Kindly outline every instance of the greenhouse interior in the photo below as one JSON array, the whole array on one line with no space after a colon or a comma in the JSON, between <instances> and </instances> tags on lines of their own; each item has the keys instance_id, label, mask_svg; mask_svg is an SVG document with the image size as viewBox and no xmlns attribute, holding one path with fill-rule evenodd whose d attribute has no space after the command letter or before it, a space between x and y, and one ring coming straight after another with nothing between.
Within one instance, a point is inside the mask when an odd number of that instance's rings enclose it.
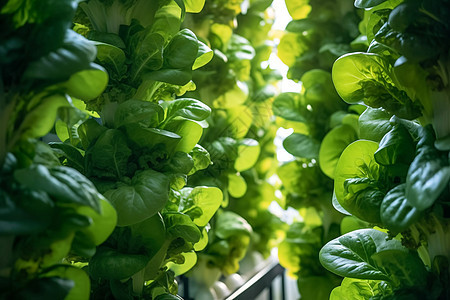
<instances>
[{"instance_id":1,"label":"greenhouse interior","mask_svg":"<svg viewBox=\"0 0 450 300\"><path fill-rule=\"evenodd\" d=\"M450 0L0 0L0 300L181 300L277 300L450 299Z\"/></svg>"}]
</instances>

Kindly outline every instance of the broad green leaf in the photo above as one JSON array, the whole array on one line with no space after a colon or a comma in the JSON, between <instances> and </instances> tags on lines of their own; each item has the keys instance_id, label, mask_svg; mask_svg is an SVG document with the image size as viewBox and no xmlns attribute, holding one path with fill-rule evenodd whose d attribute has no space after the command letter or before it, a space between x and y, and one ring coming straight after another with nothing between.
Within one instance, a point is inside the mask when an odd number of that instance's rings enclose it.
<instances>
[{"instance_id":1,"label":"broad green leaf","mask_svg":"<svg viewBox=\"0 0 450 300\"><path fill-rule=\"evenodd\" d=\"M421 217L421 212L410 204L406 198L405 193L406 184L404 183L395 187L387 193L383 200L381 204L380 210L381 220L383 225L390 230L394 232L401 232L407 229L407 228Z\"/></svg>"},{"instance_id":2,"label":"broad green leaf","mask_svg":"<svg viewBox=\"0 0 450 300\"><path fill-rule=\"evenodd\" d=\"M148 127L157 127L162 121L164 117L164 112L161 106L155 103L144 101L131 99L122 103L118 106L114 116L114 124L116 128L118 128L124 125L134 123L139 123L144 124Z\"/></svg>"},{"instance_id":3,"label":"broad green leaf","mask_svg":"<svg viewBox=\"0 0 450 300\"><path fill-rule=\"evenodd\" d=\"M272 107L274 115L281 117L287 120L301 122L306 122L306 120L302 114L301 115L300 108L301 104L299 99L299 95L296 93L282 93L273 101Z\"/></svg>"},{"instance_id":4,"label":"broad green leaf","mask_svg":"<svg viewBox=\"0 0 450 300\"><path fill-rule=\"evenodd\" d=\"M413 119L420 115L419 107L408 97L406 93L397 87L392 76L392 67L386 59L378 54L368 53L351 53L342 56L333 63L332 78L337 91L343 100L350 104L364 103L369 106L376 108L383 108L392 113L397 115L402 118Z\"/></svg>"},{"instance_id":5,"label":"broad green leaf","mask_svg":"<svg viewBox=\"0 0 450 300\"><path fill-rule=\"evenodd\" d=\"M238 173L231 173L227 175L228 179L228 192L232 197L236 198L240 198L244 196L247 190L247 184L244 178Z\"/></svg>"},{"instance_id":6,"label":"broad green leaf","mask_svg":"<svg viewBox=\"0 0 450 300\"><path fill-rule=\"evenodd\" d=\"M357 133L355 131L351 126L347 125L341 125L336 127L329 131L322 141L320 145L319 154L319 162L321 170L330 178L334 178L335 169L338 162L339 158L346 147L358 139Z\"/></svg>"},{"instance_id":7,"label":"broad green leaf","mask_svg":"<svg viewBox=\"0 0 450 300\"><path fill-rule=\"evenodd\" d=\"M173 151L181 139L181 136L173 132L161 129L155 128L147 128L143 127L138 124L129 124L124 126L125 127L128 138L138 146L144 148L151 148L159 144L165 145L167 151Z\"/></svg>"},{"instance_id":8,"label":"broad green leaf","mask_svg":"<svg viewBox=\"0 0 450 300\"><path fill-rule=\"evenodd\" d=\"M431 207L439 197L449 183L450 177L450 167L447 155L434 148L434 138L430 127L426 127L421 129L421 138L417 147L416 155L409 168L406 180L406 197L410 205L421 211Z\"/></svg>"},{"instance_id":9,"label":"broad green leaf","mask_svg":"<svg viewBox=\"0 0 450 300\"><path fill-rule=\"evenodd\" d=\"M68 295L63 299L67 300L88 300L90 297L90 280L88 275L85 271L73 266L67 265L58 265L47 270L41 277L57 277L74 281L74 287L70 291Z\"/></svg>"},{"instance_id":10,"label":"broad green leaf","mask_svg":"<svg viewBox=\"0 0 450 300\"><path fill-rule=\"evenodd\" d=\"M192 69L192 66L197 58L199 48L199 44L196 36L191 30L187 29L182 29L172 38L169 44L165 47L164 52L164 65L171 69L181 69L188 68Z\"/></svg>"},{"instance_id":11,"label":"broad green leaf","mask_svg":"<svg viewBox=\"0 0 450 300\"><path fill-rule=\"evenodd\" d=\"M362 220L377 223L380 219L379 210L384 194L379 188L380 167L376 162L373 155L378 148L378 143L372 141L360 140L349 145L344 151L338 161L334 175L334 190L338 201L344 209Z\"/></svg>"},{"instance_id":12,"label":"broad green leaf","mask_svg":"<svg viewBox=\"0 0 450 300\"><path fill-rule=\"evenodd\" d=\"M206 226L207 224L216 212L222 203L223 197L222 191L219 188L213 187L198 186L194 188L184 188L182 193L187 195L187 197L183 197L179 205L179 211L185 214L190 215L194 222L197 226L202 227ZM201 209L201 213L190 214L190 212L197 208Z\"/></svg>"},{"instance_id":13,"label":"broad green leaf","mask_svg":"<svg viewBox=\"0 0 450 300\"><path fill-rule=\"evenodd\" d=\"M236 34L232 34L227 49L227 56L229 60L234 62L239 61L240 63L245 60L250 61L255 57L255 50L247 39L243 37Z\"/></svg>"},{"instance_id":14,"label":"broad green leaf","mask_svg":"<svg viewBox=\"0 0 450 300\"><path fill-rule=\"evenodd\" d=\"M83 70L95 68L95 65L91 63L95 59L96 53L96 49L94 44L90 43L87 39L71 30L67 29L63 45L57 49L52 49L52 51L29 64L23 76L28 79L42 80L46 80L54 82L66 81L75 73Z\"/></svg>"},{"instance_id":15,"label":"broad green leaf","mask_svg":"<svg viewBox=\"0 0 450 300\"><path fill-rule=\"evenodd\" d=\"M62 84L68 94L73 97L86 101L91 100L99 96L103 92L107 85L108 81L108 74L102 69L92 69L88 70L83 70L76 73L70 76L69 80Z\"/></svg>"},{"instance_id":16,"label":"broad green leaf","mask_svg":"<svg viewBox=\"0 0 450 300\"><path fill-rule=\"evenodd\" d=\"M155 80L175 85L183 86L190 82L192 78L192 68L178 69L165 68L150 72L145 74L143 78L145 80Z\"/></svg>"},{"instance_id":17,"label":"broad green leaf","mask_svg":"<svg viewBox=\"0 0 450 300\"><path fill-rule=\"evenodd\" d=\"M247 138L239 141L238 144L238 155L236 159L234 164L234 168L239 172L247 170L254 166L258 159L261 151L261 147L257 141L252 139Z\"/></svg>"},{"instance_id":18,"label":"broad green leaf","mask_svg":"<svg viewBox=\"0 0 450 300\"><path fill-rule=\"evenodd\" d=\"M84 158L82 154L79 149L69 144L58 142L50 142L49 145L53 150L58 152L60 151L63 156L67 159L67 165L72 167L79 171L84 173Z\"/></svg>"},{"instance_id":19,"label":"broad green leaf","mask_svg":"<svg viewBox=\"0 0 450 300\"><path fill-rule=\"evenodd\" d=\"M133 177L130 185L126 184L121 184L118 188L110 190L105 193L105 197L110 201L117 211L118 217L117 226L125 226L135 224L153 216L164 207L168 199L169 183L169 179L166 175L150 169L149 170L139 171Z\"/></svg>"},{"instance_id":20,"label":"broad green leaf","mask_svg":"<svg viewBox=\"0 0 450 300\"><path fill-rule=\"evenodd\" d=\"M393 287L405 287L424 288L427 284L428 273L423 262L415 251L404 251L408 249L403 247L401 248L394 248L386 247L386 249L379 251L372 256L372 258L380 268L386 270L389 275L391 283ZM396 240L392 240L399 244L401 243Z\"/></svg>"},{"instance_id":21,"label":"broad green leaf","mask_svg":"<svg viewBox=\"0 0 450 300\"><path fill-rule=\"evenodd\" d=\"M390 280L389 273L375 262L372 257L378 252L382 250L397 249L401 248L401 243L397 240L387 240L387 234L378 230L370 229L360 229L341 236L329 242L320 250L319 257L321 264L328 270L341 276L346 277L369 280Z\"/></svg>"},{"instance_id":22,"label":"broad green leaf","mask_svg":"<svg viewBox=\"0 0 450 300\"><path fill-rule=\"evenodd\" d=\"M205 44L199 40L198 43L198 49L197 56L191 70L195 70L205 65L211 61L214 55L214 53L212 49L211 49Z\"/></svg>"},{"instance_id":23,"label":"broad green leaf","mask_svg":"<svg viewBox=\"0 0 450 300\"><path fill-rule=\"evenodd\" d=\"M75 169L62 166L56 166L51 168L47 168L42 165L33 165L25 169L19 169L14 172L15 179L21 184L31 189L44 191L54 198L55 201L63 203L81 205L86 205L93 208L98 212L100 211L100 202L101 196L90 181Z\"/></svg>"},{"instance_id":24,"label":"broad green leaf","mask_svg":"<svg viewBox=\"0 0 450 300\"><path fill-rule=\"evenodd\" d=\"M86 152L87 168L87 172L92 175L96 175L98 177L105 177L119 179L127 173L128 160L132 153L131 149L127 145L127 140L122 131L115 129L107 129L97 140L93 147L92 147Z\"/></svg>"},{"instance_id":25,"label":"broad green leaf","mask_svg":"<svg viewBox=\"0 0 450 300\"><path fill-rule=\"evenodd\" d=\"M93 119L89 119L84 122L78 127L77 132L81 140L81 143L84 149L88 149L88 147L94 143L98 138L100 136L107 130L107 128L101 125L96 121Z\"/></svg>"},{"instance_id":26,"label":"broad green leaf","mask_svg":"<svg viewBox=\"0 0 450 300\"><path fill-rule=\"evenodd\" d=\"M380 280L367 280L350 278L346 277L343 280L340 286L334 288L330 295L330 300L339 300L343 299L354 300L363 300L371 298L373 296L377 296L384 295L385 291L383 290L385 289Z\"/></svg>"},{"instance_id":27,"label":"broad green leaf","mask_svg":"<svg viewBox=\"0 0 450 300\"><path fill-rule=\"evenodd\" d=\"M355 7L360 8L371 8L376 6L387 1L388 0L355 0L354 5Z\"/></svg>"},{"instance_id":28,"label":"broad green leaf","mask_svg":"<svg viewBox=\"0 0 450 300\"><path fill-rule=\"evenodd\" d=\"M38 101L39 104L26 114L17 131L23 139L32 138L37 138L45 136L53 127L57 116L58 109L65 106L70 106L70 105L65 96L57 94L49 95L44 95L40 94L36 96L35 95L35 99L30 101Z\"/></svg>"},{"instance_id":29,"label":"broad green leaf","mask_svg":"<svg viewBox=\"0 0 450 300\"><path fill-rule=\"evenodd\" d=\"M374 141L379 142L387 132L388 132L394 127L389 121L392 116L393 115L381 108L374 108L368 107L359 117L360 138Z\"/></svg>"},{"instance_id":30,"label":"broad green leaf","mask_svg":"<svg viewBox=\"0 0 450 300\"><path fill-rule=\"evenodd\" d=\"M178 238L182 238L188 242L195 243L199 241L201 237L201 231L188 215L178 212L167 212L163 214L164 222L166 226L166 231L170 236L170 237L174 239Z\"/></svg>"},{"instance_id":31,"label":"broad green leaf","mask_svg":"<svg viewBox=\"0 0 450 300\"><path fill-rule=\"evenodd\" d=\"M110 76L116 76L120 78L127 70L126 65L126 58L125 54L123 50L115 46L106 43L96 42L97 52L97 59L101 65L111 72L113 72L116 74Z\"/></svg>"},{"instance_id":32,"label":"broad green leaf","mask_svg":"<svg viewBox=\"0 0 450 300\"><path fill-rule=\"evenodd\" d=\"M163 54L164 38L161 34L157 33L150 33L142 32L143 37L139 36L140 32L136 35L141 38L137 41L135 41L136 45L134 45L131 59L132 61L130 71L130 77L133 81L137 80L143 76L143 75L153 71L158 70L162 67L163 63Z\"/></svg>"},{"instance_id":33,"label":"broad green leaf","mask_svg":"<svg viewBox=\"0 0 450 300\"><path fill-rule=\"evenodd\" d=\"M181 137L178 143L173 150L188 153L192 150L199 141L203 133L203 128L197 122L186 119L175 119L167 124L164 128L170 131Z\"/></svg>"},{"instance_id":34,"label":"broad green leaf","mask_svg":"<svg viewBox=\"0 0 450 300\"><path fill-rule=\"evenodd\" d=\"M159 212L151 217L141 222L134 224L130 226L132 236L136 238L141 239L143 245L145 246L150 257L154 256L162 247L166 240L166 228L162 217Z\"/></svg>"},{"instance_id":35,"label":"broad green leaf","mask_svg":"<svg viewBox=\"0 0 450 300\"><path fill-rule=\"evenodd\" d=\"M83 236L87 238L91 241L96 245L100 245L102 243L110 236L114 229L116 225L117 221L117 214L114 208L103 196L100 200L101 212L99 213L95 211L89 207L85 206L78 207L76 210L79 214L89 217L93 222L87 227L83 228L79 231L85 235Z\"/></svg>"},{"instance_id":36,"label":"broad green leaf","mask_svg":"<svg viewBox=\"0 0 450 300\"><path fill-rule=\"evenodd\" d=\"M374 153L374 157L376 161L380 164L385 166L398 164L402 163L406 165L410 164L414 158L415 154L415 149L414 151L415 144L411 136L405 127L401 125L395 125L382 139L379 144L378 150Z\"/></svg>"},{"instance_id":37,"label":"broad green leaf","mask_svg":"<svg viewBox=\"0 0 450 300\"><path fill-rule=\"evenodd\" d=\"M217 215L215 234L216 236L222 239L226 239L236 235L248 235L252 232L252 228L244 218L233 212L229 211L224 211Z\"/></svg>"},{"instance_id":38,"label":"broad green leaf","mask_svg":"<svg viewBox=\"0 0 450 300\"><path fill-rule=\"evenodd\" d=\"M89 263L89 272L93 279L123 280L130 277L145 267L150 258L147 255L139 254L124 253L112 248L102 246L97 249L96 254L91 259Z\"/></svg>"},{"instance_id":39,"label":"broad green leaf","mask_svg":"<svg viewBox=\"0 0 450 300\"><path fill-rule=\"evenodd\" d=\"M186 12L191 13L198 13L202 10L205 3L205 0L183 0L185 5L186 11Z\"/></svg>"},{"instance_id":40,"label":"broad green leaf","mask_svg":"<svg viewBox=\"0 0 450 300\"><path fill-rule=\"evenodd\" d=\"M171 119L178 116L189 119L197 121L201 121L207 118L211 113L211 109L207 105L200 101L195 99L187 98L181 98L171 101L164 102L163 105L166 110L166 114L165 121L166 122Z\"/></svg>"},{"instance_id":41,"label":"broad green leaf","mask_svg":"<svg viewBox=\"0 0 450 300\"><path fill-rule=\"evenodd\" d=\"M320 143L316 140L309 136L296 133L294 133L289 136L283 141L283 146L286 150L288 152L297 157L312 159L312 158L317 159L319 154Z\"/></svg>"},{"instance_id":42,"label":"broad green leaf","mask_svg":"<svg viewBox=\"0 0 450 300\"><path fill-rule=\"evenodd\" d=\"M164 37L164 41L167 42L174 35L179 32L181 23L182 14L182 10L179 5L175 1L171 0L172 1L165 2L168 4L161 6L155 14L151 28L152 32L155 32L159 34Z\"/></svg>"}]
</instances>

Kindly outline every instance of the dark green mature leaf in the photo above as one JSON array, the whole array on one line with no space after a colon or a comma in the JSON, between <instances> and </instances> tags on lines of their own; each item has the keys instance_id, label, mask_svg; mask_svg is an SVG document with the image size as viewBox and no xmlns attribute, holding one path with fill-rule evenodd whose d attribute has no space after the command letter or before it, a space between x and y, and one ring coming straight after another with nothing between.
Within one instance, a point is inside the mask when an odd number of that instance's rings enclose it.
<instances>
[{"instance_id":1,"label":"dark green mature leaf","mask_svg":"<svg viewBox=\"0 0 450 300\"><path fill-rule=\"evenodd\" d=\"M406 229L413 223L421 217L421 212L410 204L406 198L405 194L406 184L404 183L395 187L387 193L383 200L381 204L380 210L381 220L383 225L394 232L400 232Z\"/></svg>"},{"instance_id":2,"label":"dark green mature leaf","mask_svg":"<svg viewBox=\"0 0 450 300\"><path fill-rule=\"evenodd\" d=\"M178 85L182 86L188 83L192 78L192 68L186 68L184 69L160 69L156 71L150 72L145 74L143 78L145 80L155 80L171 84Z\"/></svg>"},{"instance_id":3,"label":"dark green mature leaf","mask_svg":"<svg viewBox=\"0 0 450 300\"><path fill-rule=\"evenodd\" d=\"M450 168L447 154L438 151L434 146L434 139L431 127L425 127L420 131L421 138L418 144L417 149L416 156L410 166L408 172L406 182L406 194L409 204L421 211L431 207L438 198L444 189L448 186L450 178Z\"/></svg>"},{"instance_id":4,"label":"dark green mature leaf","mask_svg":"<svg viewBox=\"0 0 450 300\"><path fill-rule=\"evenodd\" d=\"M114 178L119 179L127 173L127 166L128 160L131 155L131 150L127 145L127 141L125 135L120 130L114 129L107 129L97 140L93 147L86 152L86 156L88 169L87 170L89 174L99 177Z\"/></svg>"},{"instance_id":5,"label":"dark green mature leaf","mask_svg":"<svg viewBox=\"0 0 450 300\"><path fill-rule=\"evenodd\" d=\"M389 165L394 165L398 163L402 163L406 165L410 164L414 158L415 154L414 148L415 144L411 136L408 131L403 125L397 124L381 139L378 150L374 153L374 157L377 162L382 165L388 166Z\"/></svg>"},{"instance_id":6,"label":"dark green mature leaf","mask_svg":"<svg viewBox=\"0 0 450 300\"><path fill-rule=\"evenodd\" d=\"M19 169L14 172L14 176L17 181L23 185L31 189L44 191L53 198L57 202L89 206L93 208L98 212L100 211L100 197L101 197L92 183L80 173L74 169L62 166L47 168L41 165L32 165L31 167L24 169Z\"/></svg>"},{"instance_id":7,"label":"dark green mature leaf","mask_svg":"<svg viewBox=\"0 0 450 300\"><path fill-rule=\"evenodd\" d=\"M199 46L197 38L191 30L187 29L182 29L173 37L167 46L164 50L164 63L165 67L172 69L181 69L188 68L192 69L192 67L197 57Z\"/></svg>"},{"instance_id":8,"label":"dark green mature leaf","mask_svg":"<svg viewBox=\"0 0 450 300\"><path fill-rule=\"evenodd\" d=\"M125 74L127 68L126 65L126 58L125 54L123 50L115 46L106 43L96 42L95 44L97 48L97 59L102 66L106 68L109 72L111 76L115 76L119 77Z\"/></svg>"},{"instance_id":9,"label":"dark green mature leaf","mask_svg":"<svg viewBox=\"0 0 450 300\"><path fill-rule=\"evenodd\" d=\"M88 274L83 270L77 267L69 265L56 265L46 270L44 274L41 274L41 277L48 278L53 278L57 277L68 280L71 280L75 285L64 299L67 300L85 300L89 299L90 293L90 280Z\"/></svg>"},{"instance_id":10,"label":"dark green mature leaf","mask_svg":"<svg viewBox=\"0 0 450 300\"><path fill-rule=\"evenodd\" d=\"M88 119L79 126L77 130L79 136L81 140L82 147L86 150L89 146L94 144L100 135L101 136L107 129L107 128L99 124L96 120L92 119Z\"/></svg>"},{"instance_id":11,"label":"dark green mature leaf","mask_svg":"<svg viewBox=\"0 0 450 300\"><path fill-rule=\"evenodd\" d=\"M89 265L89 272L92 277L96 279L107 279L111 280L115 279L120 280L128 278L144 268L148 264L149 259L148 255L140 254L122 253L115 249L104 246L98 248L96 254L91 259Z\"/></svg>"},{"instance_id":12,"label":"dark green mature leaf","mask_svg":"<svg viewBox=\"0 0 450 300\"><path fill-rule=\"evenodd\" d=\"M83 156L77 148L69 144L67 144L59 142L53 142L48 144L53 148L51 149L57 149L61 151L66 159L67 159L67 163L72 167L73 167L79 171L84 173L84 158Z\"/></svg>"},{"instance_id":13,"label":"dark green mature leaf","mask_svg":"<svg viewBox=\"0 0 450 300\"><path fill-rule=\"evenodd\" d=\"M142 126L138 124L126 124L125 127L128 138L139 147L144 148L150 148L150 149L159 144L165 145L167 153L171 153L173 151L181 139L181 136L173 132L166 130L155 128L147 128Z\"/></svg>"},{"instance_id":14,"label":"dark green mature leaf","mask_svg":"<svg viewBox=\"0 0 450 300\"><path fill-rule=\"evenodd\" d=\"M34 191L24 195L26 200L31 200L29 207L42 214L39 219L32 215L33 211L28 212L22 208L4 191L0 191L0 235L14 235L31 234L39 232L45 229L51 221L52 211L51 213L52 205L51 201L44 192L40 192ZM40 208L41 204L47 204L48 209L45 211L41 209L36 210L36 208ZM14 196L18 198L18 195ZM48 201L49 203L44 203Z\"/></svg>"},{"instance_id":15,"label":"dark green mature leaf","mask_svg":"<svg viewBox=\"0 0 450 300\"><path fill-rule=\"evenodd\" d=\"M114 116L114 124L116 128L118 128L124 125L134 123L138 123L143 124L148 127L157 127L162 121L164 117L164 111L160 105L152 102L131 99L120 104L117 108L116 112Z\"/></svg>"},{"instance_id":16,"label":"dark green mature leaf","mask_svg":"<svg viewBox=\"0 0 450 300\"><path fill-rule=\"evenodd\" d=\"M289 136L283 141L283 146L286 150L288 152L297 157L304 158L313 159L311 158L317 159L319 155L320 143L316 140L309 136L296 133L294 133Z\"/></svg>"},{"instance_id":17,"label":"dark green mature leaf","mask_svg":"<svg viewBox=\"0 0 450 300\"><path fill-rule=\"evenodd\" d=\"M24 77L29 79L48 80L53 82L58 81L63 81L68 80L71 75L82 70L93 68L92 62L95 58L96 54L96 50L95 46L82 36L76 33L71 30L67 30L63 46L34 62L30 63L24 74Z\"/></svg>"},{"instance_id":18,"label":"dark green mature leaf","mask_svg":"<svg viewBox=\"0 0 450 300\"><path fill-rule=\"evenodd\" d=\"M25 287L11 296L17 299L34 299L38 300L55 299L64 299L75 286L75 282L69 279L60 278L58 275L53 277L43 278L39 278L29 281Z\"/></svg>"},{"instance_id":19,"label":"dark green mature leaf","mask_svg":"<svg viewBox=\"0 0 450 300\"><path fill-rule=\"evenodd\" d=\"M153 33L141 32L136 34L131 42L133 50L131 59L132 59L131 67L130 72L130 77L133 81L143 77L143 75L161 68L163 64L163 55L164 39L162 35L158 33Z\"/></svg>"},{"instance_id":20,"label":"dark green mature leaf","mask_svg":"<svg viewBox=\"0 0 450 300\"><path fill-rule=\"evenodd\" d=\"M168 194L169 188L169 178L162 173L150 169L143 171L137 171L133 178L130 185L126 184L121 184L118 188L110 190L105 193L105 197L111 202L116 209L118 214L118 226L128 226L142 221L153 216L164 207L169 198Z\"/></svg>"},{"instance_id":21,"label":"dark green mature leaf","mask_svg":"<svg viewBox=\"0 0 450 300\"><path fill-rule=\"evenodd\" d=\"M360 115L359 120L360 138L374 141L379 142L387 132L391 130L393 126L389 121L392 116L393 115L381 108L373 108L369 107Z\"/></svg>"},{"instance_id":22,"label":"dark green mature leaf","mask_svg":"<svg viewBox=\"0 0 450 300\"><path fill-rule=\"evenodd\" d=\"M355 7L360 8L371 8L387 1L388 0L355 0L354 5Z\"/></svg>"},{"instance_id":23,"label":"dark green mature leaf","mask_svg":"<svg viewBox=\"0 0 450 300\"><path fill-rule=\"evenodd\" d=\"M372 256L378 252L383 250L396 249L401 249L401 245L400 241L394 240L387 240L387 234L378 230L370 229L361 229L346 234L335 239L329 242L320 250L319 257L321 264L330 271L344 277L374 280L389 280L389 273L381 267L373 260Z\"/></svg>"}]
</instances>

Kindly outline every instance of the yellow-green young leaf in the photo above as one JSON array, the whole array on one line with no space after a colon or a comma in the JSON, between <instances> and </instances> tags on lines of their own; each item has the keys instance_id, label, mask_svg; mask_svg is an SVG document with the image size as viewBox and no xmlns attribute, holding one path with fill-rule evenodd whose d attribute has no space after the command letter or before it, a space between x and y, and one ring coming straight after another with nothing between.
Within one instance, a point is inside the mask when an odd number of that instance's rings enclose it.
<instances>
[{"instance_id":1,"label":"yellow-green young leaf","mask_svg":"<svg viewBox=\"0 0 450 300\"><path fill-rule=\"evenodd\" d=\"M198 216L193 219L194 224L200 227L206 226L207 224L216 212L222 203L223 197L222 191L218 188L214 187L196 186L198 187L193 188L189 196L189 199L192 199L194 206L198 206L202 211L202 215Z\"/></svg>"},{"instance_id":2,"label":"yellow-green young leaf","mask_svg":"<svg viewBox=\"0 0 450 300\"><path fill-rule=\"evenodd\" d=\"M247 184L245 180L240 174L236 173L232 173L228 175L228 191L231 196L235 198L239 198L245 195L245 194L247 190Z\"/></svg>"},{"instance_id":3,"label":"yellow-green young leaf","mask_svg":"<svg viewBox=\"0 0 450 300\"><path fill-rule=\"evenodd\" d=\"M329 131L322 141L319 152L319 162L321 170L330 178L334 178L334 174L336 166L338 162L339 158L346 147L357 139L358 137L356 133L352 127L348 125L341 125L336 127Z\"/></svg>"},{"instance_id":4,"label":"yellow-green young leaf","mask_svg":"<svg viewBox=\"0 0 450 300\"><path fill-rule=\"evenodd\" d=\"M71 76L68 81L63 84L66 89L66 91L69 95L79 99L86 100L91 100L99 96L103 92L107 85L108 81L108 75L104 69L93 69L89 70L84 70L76 73Z\"/></svg>"},{"instance_id":5,"label":"yellow-green young leaf","mask_svg":"<svg viewBox=\"0 0 450 300\"><path fill-rule=\"evenodd\" d=\"M213 23L210 28L210 34L214 39L218 45L218 49L224 51L225 47L228 43L233 33L232 29L229 25L217 23Z\"/></svg>"},{"instance_id":6,"label":"yellow-green young leaf","mask_svg":"<svg viewBox=\"0 0 450 300\"><path fill-rule=\"evenodd\" d=\"M191 13L198 13L203 9L205 2L205 0L184 0L184 1L186 12Z\"/></svg>"},{"instance_id":7,"label":"yellow-green young leaf","mask_svg":"<svg viewBox=\"0 0 450 300\"><path fill-rule=\"evenodd\" d=\"M71 280L74 282L74 287L70 291L68 295L63 300L88 300L90 295L90 281L89 277L85 271L76 267L68 265L59 265L52 268L41 276L44 277L58 277Z\"/></svg>"},{"instance_id":8,"label":"yellow-green young leaf","mask_svg":"<svg viewBox=\"0 0 450 300\"><path fill-rule=\"evenodd\" d=\"M381 166L375 161L374 154L378 147L378 143L372 141L358 140L349 145L343 152L338 161L334 175L334 189L337 201L341 204L342 207L353 215L365 221L376 223L380 223L380 207L384 194L377 185L380 174L380 170Z\"/></svg>"},{"instance_id":9,"label":"yellow-green young leaf","mask_svg":"<svg viewBox=\"0 0 450 300\"><path fill-rule=\"evenodd\" d=\"M62 142L67 141L65 140L69 139L69 134L67 126L67 124L60 119L56 121L55 126L55 130L58 137Z\"/></svg>"},{"instance_id":10,"label":"yellow-green young leaf","mask_svg":"<svg viewBox=\"0 0 450 300\"><path fill-rule=\"evenodd\" d=\"M227 130L230 135L231 136L237 139L244 138L247 134L252 124L253 120L253 113L251 109L247 106L243 105L237 106L226 110L227 114L226 116L228 125Z\"/></svg>"},{"instance_id":11,"label":"yellow-green young leaf","mask_svg":"<svg viewBox=\"0 0 450 300\"><path fill-rule=\"evenodd\" d=\"M86 113L91 116L95 118L100 118L100 116L97 112L93 111L90 111L86 109L86 103L80 99L72 98L72 104L78 109L85 113Z\"/></svg>"},{"instance_id":12,"label":"yellow-green young leaf","mask_svg":"<svg viewBox=\"0 0 450 300\"><path fill-rule=\"evenodd\" d=\"M334 288L330 295L330 300L339 300L344 299L361 300L368 299L376 295L381 295L387 291L380 286L381 280L369 280L350 278L344 278L340 286Z\"/></svg>"},{"instance_id":13,"label":"yellow-green young leaf","mask_svg":"<svg viewBox=\"0 0 450 300\"><path fill-rule=\"evenodd\" d=\"M199 141L201 137L203 132L203 128L197 122L185 119L181 119L179 120L174 120L169 123L165 128L166 129L177 134L177 135L181 136L181 139L175 148L174 152L179 151L189 153Z\"/></svg>"},{"instance_id":14,"label":"yellow-green young leaf","mask_svg":"<svg viewBox=\"0 0 450 300\"><path fill-rule=\"evenodd\" d=\"M245 82L237 81L233 88L227 91L227 92L215 99L213 105L217 108L231 108L239 106L243 104L247 100L249 93L249 88Z\"/></svg>"},{"instance_id":15,"label":"yellow-green young leaf","mask_svg":"<svg viewBox=\"0 0 450 300\"><path fill-rule=\"evenodd\" d=\"M210 62L214 55L214 52L207 45L200 41L198 41L198 50L197 57L193 64L192 69L193 70L197 69L205 65L209 62Z\"/></svg>"},{"instance_id":16,"label":"yellow-green young leaf","mask_svg":"<svg viewBox=\"0 0 450 300\"><path fill-rule=\"evenodd\" d=\"M297 33L287 32L281 39L279 44L277 48L278 50L277 54L283 63L289 66L291 66L295 63L296 57L304 51L298 41L299 37Z\"/></svg>"},{"instance_id":17,"label":"yellow-green young leaf","mask_svg":"<svg viewBox=\"0 0 450 300\"><path fill-rule=\"evenodd\" d=\"M234 166L237 172L244 171L254 166L257 161L259 157L260 151L260 147L259 143L255 140L251 139L244 139L239 142L238 151L238 156L235 162Z\"/></svg>"},{"instance_id":18,"label":"yellow-green young leaf","mask_svg":"<svg viewBox=\"0 0 450 300\"><path fill-rule=\"evenodd\" d=\"M105 241L113 231L116 225L117 219L117 214L114 208L103 196L100 200L101 210L101 214L97 213L96 211L91 208L87 206L81 206L77 208L77 212L82 215L89 217L93 222L87 227L82 228L80 231L86 235L95 245L99 245Z\"/></svg>"},{"instance_id":19,"label":"yellow-green young leaf","mask_svg":"<svg viewBox=\"0 0 450 300\"><path fill-rule=\"evenodd\" d=\"M202 236L200 240L200 241L195 244L194 245L194 250L196 251L200 251L204 249L208 244L209 239L208 237L208 233L205 227L204 227L202 231Z\"/></svg>"},{"instance_id":20,"label":"yellow-green young leaf","mask_svg":"<svg viewBox=\"0 0 450 300\"><path fill-rule=\"evenodd\" d=\"M179 254L184 257L184 263L182 264L177 264L172 262L168 262L166 266L172 271L175 273L175 277L183 274L190 270L193 266L194 267L197 262L197 254L193 251L189 252L187 252Z\"/></svg>"},{"instance_id":21,"label":"yellow-green young leaf","mask_svg":"<svg viewBox=\"0 0 450 300\"><path fill-rule=\"evenodd\" d=\"M286 6L291 17L295 20L306 18L310 12L312 8L309 4L309 0L286 0Z\"/></svg>"},{"instance_id":22,"label":"yellow-green young leaf","mask_svg":"<svg viewBox=\"0 0 450 300\"><path fill-rule=\"evenodd\" d=\"M37 138L41 137L45 135L51 130L54 125L56 119L57 113L59 108L65 106L70 106L70 105L65 96L59 94L55 94L50 96L37 95L40 104L38 105L28 113L18 129L18 131L22 138Z\"/></svg>"}]
</instances>

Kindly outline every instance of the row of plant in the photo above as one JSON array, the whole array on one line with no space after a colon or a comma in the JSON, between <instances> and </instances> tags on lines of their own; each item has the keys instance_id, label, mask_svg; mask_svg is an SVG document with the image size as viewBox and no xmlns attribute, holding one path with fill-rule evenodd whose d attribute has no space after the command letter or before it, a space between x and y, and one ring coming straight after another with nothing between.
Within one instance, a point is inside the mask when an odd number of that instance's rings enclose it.
<instances>
[{"instance_id":1,"label":"row of plant","mask_svg":"<svg viewBox=\"0 0 450 300\"><path fill-rule=\"evenodd\" d=\"M0 183L2 259L0 269L1 298L89 299L175 299L178 289L175 277L193 268L190 277L205 280L210 269L215 274L212 278L237 272L241 260L250 248L267 257L275 244L282 222L266 210L274 196L274 188L266 182L275 167L273 140L276 128L271 122L271 102L276 92L273 84L280 76L260 64L270 56L273 45L265 41L272 21L265 12L272 1L254 2L242 12L243 3L221 3L198 1L89 0L39 1L8 0L1 4L1 78L0 92L1 126L0 161L2 172ZM262 34L255 25L265 21Z\"/></svg>"},{"instance_id":2,"label":"row of plant","mask_svg":"<svg viewBox=\"0 0 450 300\"><path fill-rule=\"evenodd\" d=\"M307 210L303 222L294 224L287 233L287 238L280 246L280 262L299 278L299 289L304 299L399 299L447 299L449 295L449 169L449 66L448 19L450 8L448 1L393 0L389 1L357 1L352 9L342 2L333 2L334 10L328 10L326 1L285 2L294 20L288 26L279 47L278 55L290 67L289 76L303 82L303 91L299 94L282 94L274 102L274 113L289 121L295 132L284 141L284 147L298 159L281 167L279 173L286 196L295 207L322 207L317 214L320 218L310 219L315 214ZM322 203L331 204L342 214L334 219ZM344 278L340 286L333 289L342 280L325 272L318 263L319 258L324 268ZM355 35L356 23L349 27L349 20L357 20L359 30ZM312 277L315 283L313 292L307 282ZM323 287L324 294L316 293L319 282ZM348 105L344 105L338 98L333 88ZM318 103L326 103L325 107L318 107Z\"/></svg>"}]
</instances>

